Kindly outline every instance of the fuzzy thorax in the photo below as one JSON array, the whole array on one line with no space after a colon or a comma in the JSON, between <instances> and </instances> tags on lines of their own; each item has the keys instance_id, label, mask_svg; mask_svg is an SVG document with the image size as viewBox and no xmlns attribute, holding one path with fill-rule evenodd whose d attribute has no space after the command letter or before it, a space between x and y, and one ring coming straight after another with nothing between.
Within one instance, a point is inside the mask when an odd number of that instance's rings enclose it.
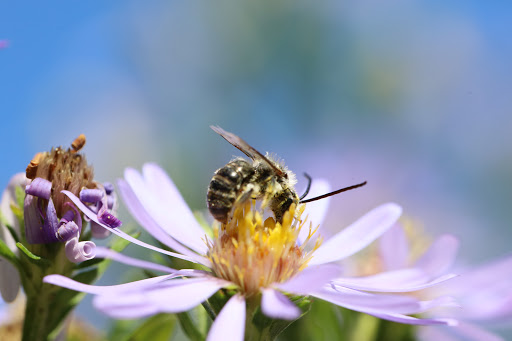
<instances>
[{"instance_id":1,"label":"fuzzy thorax","mask_svg":"<svg viewBox=\"0 0 512 341\"><path fill-rule=\"evenodd\" d=\"M244 295L249 296L258 293L260 289L286 280L298 273L305 268L312 255L313 251L320 246L321 240L317 239L314 248L309 252L305 250L305 246L314 233L311 225L305 227L306 221L300 220L304 205L297 207L294 203L284 215L282 223L276 222L273 216L263 220L263 209L257 209L255 203L250 200L245 203L236 207L232 218L228 223L214 226L214 239L209 245L208 257L213 263L212 268L216 276L234 283ZM299 246L297 241L299 232L302 228L309 228L310 232L306 241Z\"/></svg>"}]
</instances>

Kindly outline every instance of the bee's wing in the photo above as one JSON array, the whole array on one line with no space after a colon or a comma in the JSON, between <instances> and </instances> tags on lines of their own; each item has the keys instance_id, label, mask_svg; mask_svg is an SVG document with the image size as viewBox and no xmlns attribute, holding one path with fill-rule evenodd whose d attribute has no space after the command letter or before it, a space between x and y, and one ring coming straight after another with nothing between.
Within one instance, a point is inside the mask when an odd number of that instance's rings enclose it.
<instances>
[{"instance_id":1,"label":"bee's wing","mask_svg":"<svg viewBox=\"0 0 512 341\"><path fill-rule=\"evenodd\" d=\"M238 136L232 133L228 132L224 130L218 126L210 126L210 128L223 137L227 141L235 147L241 151L253 160L260 160L264 162L270 166L278 176L284 176L283 172L278 168L269 160L263 155Z\"/></svg>"}]
</instances>

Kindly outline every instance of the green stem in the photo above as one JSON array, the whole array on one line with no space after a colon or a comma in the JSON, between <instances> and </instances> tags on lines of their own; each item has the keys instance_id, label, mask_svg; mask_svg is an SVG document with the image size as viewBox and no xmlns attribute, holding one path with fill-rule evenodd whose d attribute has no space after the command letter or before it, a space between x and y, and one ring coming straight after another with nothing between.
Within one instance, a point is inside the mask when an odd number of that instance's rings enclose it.
<instances>
[{"instance_id":1,"label":"green stem","mask_svg":"<svg viewBox=\"0 0 512 341\"><path fill-rule=\"evenodd\" d=\"M201 334L187 312L183 312L177 314L178 319L182 328L185 333L190 339L190 340L197 341L201 341L205 339L203 335Z\"/></svg>"},{"instance_id":2,"label":"green stem","mask_svg":"<svg viewBox=\"0 0 512 341\"><path fill-rule=\"evenodd\" d=\"M270 333L270 324L262 328L258 326L254 323L254 318L258 311L261 297L258 294L247 299L246 323L245 324L245 340L250 341L270 341L274 340Z\"/></svg>"},{"instance_id":3,"label":"green stem","mask_svg":"<svg viewBox=\"0 0 512 341\"><path fill-rule=\"evenodd\" d=\"M217 316L217 315L208 301L204 301L202 304L208 315L211 319L213 322Z\"/></svg>"},{"instance_id":4,"label":"green stem","mask_svg":"<svg viewBox=\"0 0 512 341\"><path fill-rule=\"evenodd\" d=\"M43 283L43 279L46 275L54 273L61 273L67 275L71 274L71 270L74 265L65 258L64 249L57 244L46 244L44 245L31 245L31 252L45 256L54 255L54 261L50 266L35 263L27 257L22 257L20 260L25 270L21 275L26 298L25 318L23 325L23 341L44 341L51 340L56 335L55 330L59 328L66 315L60 312L68 308L68 302L57 302L55 298L59 290L65 290L59 287Z\"/></svg>"}]
</instances>

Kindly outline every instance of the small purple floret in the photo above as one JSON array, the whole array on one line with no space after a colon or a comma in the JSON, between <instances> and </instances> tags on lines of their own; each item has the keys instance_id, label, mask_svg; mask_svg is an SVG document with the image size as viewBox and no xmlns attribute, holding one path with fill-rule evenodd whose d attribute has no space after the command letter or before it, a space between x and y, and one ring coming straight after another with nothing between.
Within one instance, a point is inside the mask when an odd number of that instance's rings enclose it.
<instances>
[{"instance_id":1,"label":"small purple floret","mask_svg":"<svg viewBox=\"0 0 512 341\"><path fill-rule=\"evenodd\" d=\"M89 203L95 203L100 202L104 194L102 190L98 189L82 189L80 192L79 197L82 202Z\"/></svg>"},{"instance_id":2,"label":"small purple floret","mask_svg":"<svg viewBox=\"0 0 512 341\"><path fill-rule=\"evenodd\" d=\"M25 193L31 195L48 200L50 197L51 193L52 183L49 181L45 179L39 178L35 178L30 184L26 186Z\"/></svg>"},{"instance_id":3,"label":"small purple floret","mask_svg":"<svg viewBox=\"0 0 512 341\"><path fill-rule=\"evenodd\" d=\"M74 220L75 214L72 210L68 210L63 216L60 220L60 224L64 224Z\"/></svg>"},{"instance_id":4,"label":"small purple floret","mask_svg":"<svg viewBox=\"0 0 512 341\"><path fill-rule=\"evenodd\" d=\"M121 226L122 222L118 219L112 214L105 210L104 212L98 215L98 220L102 223L110 227L115 228Z\"/></svg>"},{"instance_id":5,"label":"small purple floret","mask_svg":"<svg viewBox=\"0 0 512 341\"><path fill-rule=\"evenodd\" d=\"M114 188L113 184L109 183L110 182L106 182L104 183L103 184L104 188L107 195L109 195L113 193L114 189Z\"/></svg>"},{"instance_id":6,"label":"small purple floret","mask_svg":"<svg viewBox=\"0 0 512 341\"><path fill-rule=\"evenodd\" d=\"M74 221L70 221L66 223L61 225L58 230L56 234L57 239L62 242L65 242L78 235L78 233L79 229L77 225Z\"/></svg>"}]
</instances>

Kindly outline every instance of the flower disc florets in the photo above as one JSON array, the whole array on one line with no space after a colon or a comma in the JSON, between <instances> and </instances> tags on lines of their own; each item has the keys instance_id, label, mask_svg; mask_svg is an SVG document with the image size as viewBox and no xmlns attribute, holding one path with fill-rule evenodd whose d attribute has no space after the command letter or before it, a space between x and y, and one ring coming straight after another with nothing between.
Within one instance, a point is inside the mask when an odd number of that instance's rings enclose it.
<instances>
[{"instance_id":1,"label":"flower disc florets","mask_svg":"<svg viewBox=\"0 0 512 341\"><path fill-rule=\"evenodd\" d=\"M208 256L213 265L212 269L216 276L236 284L241 292L248 296L258 293L260 289L267 287L273 283L283 282L298 273L305 268L313 252L321 244L318 238L314 249L309 252L305 251L305 245L314 233L310 231L308 238L302 245L298 245L297 241L300 229L304 228L306 221L299 218L304 210L304 205L297 207L293 204L284 215L282 222L276 222L273 216L263 220L263 210L257 209L254 202L249 201L235 208L232 219L220 226L214 226L214 240L208 244Z\"/></svg>"},{"instance_id":2,"label":"flower disc florets","mask_svg":"<svg viewBox=\"0 0 512 341\"><path fill-rule=\"evenodd\" d=\"M36 155L27 167L26 172L27 178L33 180L37 178L41 178L51 182L52 188L52 198L58 217L62 216L65 211L70 210L63 204L70 200L60 191L67 190L78 196L80 192L83 188L96 188L92 166L88 165L85 156L77 152L85 143L85 136L82 135L74 141L71 148L65 149L61 147L52 148L50 152L41 152Z\"/></svg>"}]
</instances>

